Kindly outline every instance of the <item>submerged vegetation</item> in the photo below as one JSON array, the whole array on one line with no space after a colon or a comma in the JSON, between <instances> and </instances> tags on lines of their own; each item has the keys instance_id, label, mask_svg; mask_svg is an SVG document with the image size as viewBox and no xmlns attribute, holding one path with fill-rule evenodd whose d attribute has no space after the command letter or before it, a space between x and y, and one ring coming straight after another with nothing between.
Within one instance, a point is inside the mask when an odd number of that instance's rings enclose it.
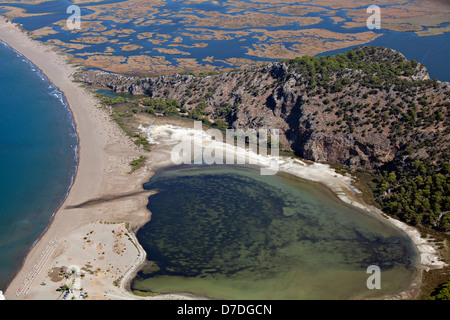
<instances>
[{"instance_id":1,"label":"submerged vegetation","mask_svg":"<svg viewBox=\"0 0 450 320\"><path fill-rule=\"evenodd\" d=\"M256 128L272 126L286 123L285 138L278 142L284 149L293 151L299 156L315 161L311 151L303 149L309 138L325 137L329 149L333 149L333 142L344 141L350 145L348 158L335 157L342 160L324 160L342 164L361 179L358 183L365 189L365 201L378 206L386 213L414 226L446 233L450 232L450 110L450 85L429 78L426 68L415 60L408 61L399 53L386 48L362 47L353 49L344 54L322 57L304 57L282 61L278 63L224 73L192 74L154 82L143 79L140 83L147 81L146 95L129 98L101 98L104 103L112 106L115 121L134 139L135 143L149 149L148 141L127 127L126 120L138 113L147 113L158 116L180 116L202 121L207 125L224 130L231 127ZM317 140L310 146L321 146L322 140ZM334 153L343 154L347 150L339 149ZM300 145L296 140L304 141Z\"/></svg>"},{"instance_id":2,"label":"submerged vegetation","mask_svg":"<svg viewBox=\"0 0 450 320\"><path fill-rule=\"evenodd\" d=\"M373 217L364 215L359 219L354 219L354 214L360 215L360 210L341 202L323 187L283 175L262 178L258 169L245 167L215 165L204 167L174 167L161 170L143 187L147 190L159 190L151 197L148 208L156 218L138 230L137 238L152 259L151 265L140 272L130 285L132 290L170 292L187 290L194 293L200 288L202 295L220 299L310 299L377 296L394 292L408 283L415 273L414 268L417 257L406 236L392 226ZM371 292L356 284L366 282L364 274L369 261L376 261L379 266L397 277L383 287L383 291ZM340 277L347 279L344 285ZM332 287L336 290L323 289Z\"/></svg>"},{"instance_id":3,"label":"submerged vegetation","mask_svg":"<svg viewBox=\"0 0 450 320\"><path fill-rule=\"evenodd\" d=\"M441 159L437 162L433 162L428 158L408 158L405 160L398 159L381 167L376 171L375 178L377 185L375 189L376 200L382 207L385 212L401 219L401 220L414 225L422 225L432 227L445 232L450 231L450 216L446 213L450 212L450 163L448 158Z\"/></svg>"}]
</instances>

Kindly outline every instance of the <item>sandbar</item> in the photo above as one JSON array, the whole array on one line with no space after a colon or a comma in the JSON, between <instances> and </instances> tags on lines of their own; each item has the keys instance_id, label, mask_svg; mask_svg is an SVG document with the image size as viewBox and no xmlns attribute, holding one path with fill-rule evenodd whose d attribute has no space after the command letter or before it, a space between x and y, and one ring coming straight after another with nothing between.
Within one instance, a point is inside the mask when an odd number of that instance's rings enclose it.
<instances>
[{"instance_id":1,"label":"sandbar","mask_svg":"<svg viewBox=\"0 0 450 320\"><path fill-rule=\"evenodd\" d=\"M77 299L83 296L88 299L197 299L202 298L186 294L159 295L150 297L134 296L129 290L129 282L146 260L146 254L135 237L135 233L140 227L151 219L151 214L145 207L152 192L143 189L143 183L147 182L157 168L171 164L170 146L174 143L169 138L172 132L184 135L193 132L186 128L168 126L166 118L159 118L161 123L142 129L160 142L150 153L135 146L118 125L111 120L110 109L102 107L92 92L72 80L72 75L78 70L76 66L67 63L68 57L53 47L32 39L15 24L0 17L0 39L34 63L65 96L73 114L79 140L79 164L74 182L66 199L54 216L50 225L28 254L21 268L9 285L5 293L6 299L49 300L62 299L62 293L55 290L72 279L64 277L73 269L84 276L79 279L82 289L77 287L71 298ZM352 177L340 175L327 165L316 163L312 164L293 159L282 157L279 164L281 170L304 179L322 183L330 188L344 201L359 207L374 211L360 202L357 196L358 190L352 186ZM439 254L430 241L420 238L418 231L395 220L395 225L409 234L420 250L423 268L439 268L445 265L440 259ZM129 162L143 155L147 157L145 165L131 173ZM235 151L248 157L261 157L236 148ZM411 298L411 292L405 292L395 298ZM184 65L195 64L191 59L181 59ZM202 132L193 133L206 139ZM232 148L223 144L220 148ZM421 283L413 283L416 289Z\"/></svg>"},{"instance_id":2,"label":"sandbar","mask_svg":"<svg viewBox=\"0 0 450 320\"><path fill-rule=\"evenodd\" d=\"M50 225L28 254L21 268L9 285L5 293L6 299L36 299L55 300L61 294L53 289L48 278L50 270L64 262L66 267L73 265L82 267L94 260L82 250L85 229L100 234L99 239L106 239L103 231L108 231L111 235L111 228L120 228L126 220L129 231L134 231L151 218L145 207L149 192L143 192L142 184L152 174L145 168L130 174L129 162L143 154L125 135L116 123L112 122L107 110L99 108L99 103L92 93L73 81L71 76L78 69L66 63L67 57L57 51L52 47L31 39L14 24L0 17L0 39L40 68L50 81L65 95L73 115L79 140L79 162L74 182L66 199L54 216ZM122 256L110 250L103 250L103 259L113 265L116 278L121 280L128 273L133 272L145 257L140 246L135 245L135 254ZM102 278L92 274L83 279L83 288L90 297L103 297L106 292L121 296L121 286L116 286L110 278ZM105 198L110 200L102 203L102 207L90 206L73 207L97 198ZM133 240L133 232L129 232L131 240L124 239L125 243ZM89 276L95 277L93 282Z\"/></svg>"}]
</instances>

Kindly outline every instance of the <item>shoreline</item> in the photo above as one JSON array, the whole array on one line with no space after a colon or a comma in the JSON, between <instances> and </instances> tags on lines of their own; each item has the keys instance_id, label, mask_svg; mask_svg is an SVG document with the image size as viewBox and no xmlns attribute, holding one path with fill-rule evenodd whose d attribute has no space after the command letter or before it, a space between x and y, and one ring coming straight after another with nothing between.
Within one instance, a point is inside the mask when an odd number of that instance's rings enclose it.
<instances>
[{"instance_id":1,"label":"shoreline","mask_svg":"<svg viewBox=\"0 0 450 320\"><path fill-rule=\"evenodd\" d=\"M128 175L130 161L142 154L116 124L112 122L108 113L98 107L98 102L92 93L73 82L71 76L78 68L68 64L66 55L60 53L52 46L48 46L30 38L14 23L7 21L4 17L0 17L0 40L37 67L42 73L64 96L73 119L78 140L78 164L72 183L65 198L50 220L49 224L27 253L20 268L9 283L5 293L6 299L54 299L53 292L41 293L38 286L44 282L49 266L69 248L67 238L78 228L91 225L97 221L128 221L134 230L150 219L145 205L141 205L148 197L145 192L135 196L128 197L127 203L112 203L105 206L112 212L100 214L81 209L72 209L67 207L110 194L117 195L142 191L142 184L148 180L148 174L142 170ZM112 262L117 262L119 271L127 270L126 263L117 258ZM84 260L79 257L69 257L69 260ZM109 290L116 290L111 282ZM65 248L60 248L63 242ZM105 289L100 285L99 290Z\"/></svg>"},{"instance_id":2,"label":"shoreline","mask_svg":"<svg viewBox=\"0 0 450 320\"><path fill-rule=\"evenodd\" d=\"M395 218L388 216L381 210L365 203L361 199L357 198L357 194L362 192L352 185L354 177L348 174L344 175L337 173L328 164L316 163L309 164L298 159L283 156L279 156L278 171L291 175L308 182L317 183L331 191L338 199L361 210L365 213L386 222L399 231L405 234L417 251L418 257L420 261L417 267L417 273L409 288L401 292L391 295L382 297L382 299L402 300L407 299L413 299L418 296L422 282L423 272L435 269L440 269L448 265L442 259L441 255L437 249L433 238L422 238L421 234L419 230ZM149 128L145 128L141 126L141 131L147 134L148 136L157 141L160 136L164 137L166 146L168 143L168 137L173 136L184 137L189 135L193 137L194 143L201 143L203 148L213 146L213 148L222 149L223 155L230 151L235 156L239 155L245 158L245 163L249 163L249 159L257 159L259 167L271 165L275 159L270 159L270 156L262 156L246 149L240 149L228 144L210 139L204 130L198 130L181 126L167 124L165 125L153 125ZM171 165L163 165L160 167L167 167Z\"/></svg>"},{"instance_id":3,"label":"shoreline","mask_svg":"<svg viewBox=\"0 0 450 320\"><path fill-rule=\"evenodd\" d=\"M90 92L70 79L76 68L68 63L65 55L61 54L53 47L31 39L16 25L1 18L0 39L35 65L64 96L72 113L78 138L78 166L67 196L54 214L48 227L27 254L21 268L10 283L5 293L6 299L59 299L55 291L63 280L53 281L49 275L70 265L77 265L89 271L82 281L84 289L88 292L90 298L97 299L199 299L185 294L165 294L153 297L138 297L127 289L133 276L145 262L145 253L135 237L137 229L150 220L151 213L145 208L151 191L143 191L143 185L154 174L153 169L168 163L170 156L168 151L158 150L149 153L138 149L111 118L108 112L98 107L98 102ZM330 188L341 200L370 211L374 210L349 198L346 192L353 194L358 191L351 186L352 178L339 175L327 165L316 163L309 165L297 160L283 162L283 171L309 181L319 182ZM417 230L402 223L390 221L409 236L421 254L421 264L425 269L437 266L429 264L439 256L432 245L423 240ZM143 154L148 157L147 165L129 175L129 162ZM26 283L28 291L23 295L16 294ZM105 250L115 242L120 249ZM399 297L406 297L407 293L399 293ZM118 280L118 285L113 283L112 278ZM130 237L117 237L119 233ZM111 261L116 271L111 271ZM102 203L101 207L95 203Z\"/></svg>"}]
</instances>

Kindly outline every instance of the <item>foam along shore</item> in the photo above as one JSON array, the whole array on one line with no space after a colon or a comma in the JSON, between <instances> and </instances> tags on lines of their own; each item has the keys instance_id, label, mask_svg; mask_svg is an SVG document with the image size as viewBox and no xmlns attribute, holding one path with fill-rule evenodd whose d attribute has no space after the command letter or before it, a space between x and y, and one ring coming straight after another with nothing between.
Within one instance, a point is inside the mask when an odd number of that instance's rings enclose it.
<instances>
[{"instance_id":1,"label":"foam along shore","mask_svg":"<svg viewBox=\"0 0 450 320\"><path fill-rule=\"evenodd\" d=\"M222 159L218 158L208 161L211 163L223 161L223 155L228 154L235 154L234 159L245 158L245 163L257 164L258 166L270 168L296 176L302 179L319 183L325 186L335 193L342 201L366 211L369 214L387 219L395 227L407 234L415 245L420 255L421 271L442 268L446 265L431 238L424 239L418 230L396 219L387 216L378 208L366 204L356 196L361 192L351 184L354 179L350 174L342 175L326 164L305 162L291 157L263 155L257 154L251 150L217 140L213 136L208 135L208 131L167 124L168 125L152 125L148 124L139 127L142 132L148 136L150 141L164 145L176 146L191 141L193 145L200 145L203 149L214 150ZM421 273L418 278L411 286L411 291L403 292L391 298L411 298L420 286ZM172 160L181 161L182 156L172 154ZM212 153L208 152L200 154L204 161ZM192 164L196 159L192 157Z\"/></svg>"}]
</instances>

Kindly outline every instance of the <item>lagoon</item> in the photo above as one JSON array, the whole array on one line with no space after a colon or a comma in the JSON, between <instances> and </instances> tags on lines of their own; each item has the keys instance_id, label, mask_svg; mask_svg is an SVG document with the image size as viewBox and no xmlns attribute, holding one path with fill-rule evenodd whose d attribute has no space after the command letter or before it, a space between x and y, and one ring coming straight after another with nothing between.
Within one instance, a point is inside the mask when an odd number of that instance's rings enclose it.
<instances>
[{"instance_id":1,"label":"lagoon","mask_svg":"<svg viewBox=\"0 0 450 320\"><path fill-rule=\"evenodd\" d=\"M406 290L417 275L419 260L418 252L407 236L384 219L343 203L330 191L321 185L280 173L274 176L260 176L258 168L250 166L224 165L198 166L189 165L160 169L143 188L160 191L149 198L148 208L152 213L152 220L138 231L137 237L147 253L148 262L131 284L133 290L163 293L188 293L218 299L344 299L375 298L394 294ZM381 290L369 290L365 284L369 276L367 269L371 264L381 268Z\"/></svg>"},{"instance_id":2,"label":"lagoon","mask_svg":"<svg viewBox=\"0 0 450 320\"><path fill-rule=\"evenodd\" d=\"M0 42L0 109L1 113L0 124L0 290L4 290L9 282L20 267L27 253L47 227L52 217L65 198L72 183L76 170L78 154L78 140L71 112L62 93L41 73L39 69L4 43Z\"/></svg>"}]
</instances>

